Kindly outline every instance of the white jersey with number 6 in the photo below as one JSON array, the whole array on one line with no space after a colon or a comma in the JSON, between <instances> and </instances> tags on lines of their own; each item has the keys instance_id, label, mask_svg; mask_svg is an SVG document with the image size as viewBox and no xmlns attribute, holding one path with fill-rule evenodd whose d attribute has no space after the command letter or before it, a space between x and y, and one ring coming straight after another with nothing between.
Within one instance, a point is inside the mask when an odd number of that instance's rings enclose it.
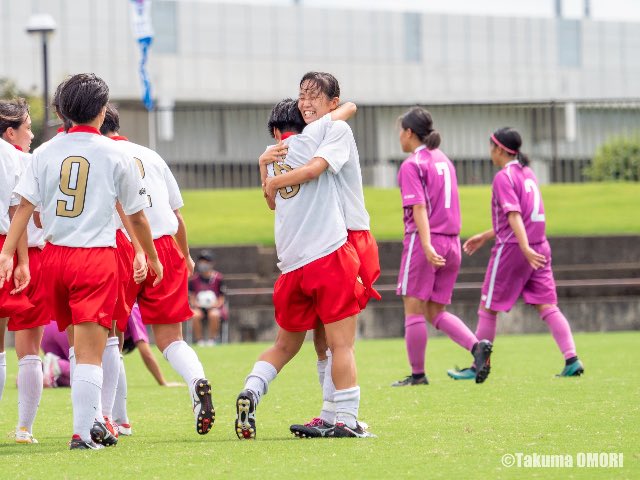
<instances>
[{"instance_id":1,"label":"white jersey with number 6","mask_svg":"<svg viewBox=\"0 0 640 480\"><path fill-rule=\"evenodd\" d=\"M44 247L44 234L43 229L36 226L32 215L29 221L27 227L28 247ZM20 159L20 169L21 175L30 167L32 154L20 151L18 152ZM15 195L16 206L19 203L19 196ZM40 212L40 206L36 206L36 212Z\"/></svg>"},{"instance_id":2,"label":"white jersey with number 6","mask_svg":"<svg viewBox=\"0 0 640 480\"><path fill-rule=\"evenodd\" d=\"M173 211L183 207L184 203L176 180L166 163L159 154L148 148L126 140L119 140L115 142L134 160L145 187L148 201L145 210L145 214L149 222L153 238L156 239L166 235L174 236L178 229L178 220Z\"/></svg>"},{"instance_id":3,"label":"white jersey with number 6","mask_svg":"<svg viewBox=\"0 0 640 480\"><path fill-rule=\"evenodd\" d=\"M14 195L12 193L18 182L20 177L20 162L19 153L12 145L0 138L0 234L7 235L10 226L9 207L16 204Z\"/></svg>"},{"instance_id":4,"label":"white jersey with number 6","mask_svg":"<svg viewBox=\"0 0 640 480\"><path fill-rule=\"evenodd\" d=\"M32 156L31 166L24 172L14 192L35 205L42 204L42 220L45 240L55 245L80 248L105 247L115 247L115 224L113 216L117 199L122 204L125 214L131 215L145 208L148 200L139 174L133 161L111 140L100 135L98 130L87 127L74 127L65 135L47 145Z\"/></svg>"}]
</instances>

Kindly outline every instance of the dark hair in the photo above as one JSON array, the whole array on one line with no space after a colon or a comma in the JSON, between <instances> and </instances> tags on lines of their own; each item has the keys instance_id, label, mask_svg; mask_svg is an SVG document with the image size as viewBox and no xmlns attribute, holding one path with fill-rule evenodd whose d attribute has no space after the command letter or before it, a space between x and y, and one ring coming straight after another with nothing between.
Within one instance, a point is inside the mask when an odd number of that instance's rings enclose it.
<instances>
[{"instance_id":1,"label":"dark hair","mask_svg":"<svg viewBox=\"0 0 640 480\"><path fill-rule=\"evenodd\" d=\"M108 103L109 97L109 89L107 85L103 80L92 73L87 74L78 74L69 78L62 86L59 97L59 106L61 114L75 124L86 124L92 121L97 117L104 106Z\"/></svg>"},{"instance_id":2,"label":"dark hair","mask_svg":"<svg viewBox=\"0 0 640 480\"><path fill-rule=\"evenodd\" d=\"M316 72L312 71L306 73L302 78L299 85L301 89L306 82L308 82L307 88L312 88L326 95L330 99L340 97L340 88L338 80L332 74L324 72Z\"/></svg>"},{"instance_id":3,"label":"dark hair","mask_svg":"<svg viewBox=\"0 0 640 480\"><path fill-rule=\"evenodd\" d=\"M18 129L26 120L29 110L28 104L24 98L17 98L10 101L4 100L0 101L0 136L4 134L8 128Z\"/></svg>"},{"instance_id":4,"label":"dark hair","mask_svg":"<svg viewBox=\"0 0 640 480\"><path fill-rule=\"evenodd\" d=\"M520 151L522 144L522 138L518 131L511 127L504 127L495 131L492 136L496 138L501 145L499 145L491 138L491 143L500 148L503 146L516 153L506 152L508 154L516 157L519 163L523 166L528 166L530 162L529 157Z\"/></svg>"},{"instance_id":5,"label":"dark hair","mask_svg":"<svg viewBox=\"0 0 640 480\"><path fill-rule=\"evenodd\" d=\"M297 101L288 98L281 101L274 106L271 112L267 125L269 132L272 137L274 136L273 129L276 128L282 132L289 131L300 134L306 125L297 105Z\"/></svg>"},{"instance_id":6,"label":"dark hair","mask_svg":"<svg viewBox=\"0 0 640 480\"><path fill-rule=\"evenodd\" d=\"M400 117L400 124L403 129L410 129L429 150L433 150L439 147L441 142L441 137L438 131L433 128L433 120L431 114L423 108L417 106L410 109L410 110Z\"/></svg>"},{"instance_id":7,"label":"dark hair","mask_svg":"<svg viewBox=\"0 0 640 480\"><path fill-rule=\"evenodd\" d=\"M58 85L54 94L51 105L55 110L56 114L60 116L63 123L64 130L67 131L72 127L72 123L61 113L60 108L60 93L63 87L68 79L66 79Z\"/></svg>"},{"instance_id":8,"label":"dark hair","mask_svg":"<svg viewBox=\"0 0 640 480\"><path fill-rule=\"evenodd\" d=\"M120 128L119 117L119 113L116 107L112 103L108 103L107 106L104 122L100 128L101 135L106 135L109 133L114 133L119 132Z\"/></svg>"}]
</instances>

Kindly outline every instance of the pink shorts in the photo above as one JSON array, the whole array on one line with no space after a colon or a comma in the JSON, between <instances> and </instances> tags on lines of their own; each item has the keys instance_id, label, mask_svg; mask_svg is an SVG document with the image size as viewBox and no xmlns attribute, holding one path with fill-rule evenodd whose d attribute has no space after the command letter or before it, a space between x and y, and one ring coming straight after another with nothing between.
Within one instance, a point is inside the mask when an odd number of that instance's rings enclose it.
<instances>
[{"instance_id":1,"label":"pink shorts","mask_svg":"<svg viewBox=\"0 0 640 480\"><path fill-rule=\"evenodd\" d=\"M428 262L422 248L418 232L405 235L403 253L399 273L397 291L398 295L414 297L424 301L432 301L440 304L447 305L451 303L452 294L461 264L461 250L459 237L436 234L431 234L431 242L437 253L445 258L447 264L440 268L436 268Z\"/></svg>"},{"instance_id":2,"label":"pink shorts","mask_svg":"<svg viewBox=\"0 0 640 480\"><path fill-rule=\"evenodd\" d=\"M531 248L547 258L547 264L543 268L535 270L531 267L520 249L518 243L497 244L493 247L491 256L483 284L481 302L484 307L491 310L505 312L510 310L515 304L521 295L525 303L534 305L551 304L557 304L556 286L551 266L551 250L548 241L546 241L538 244L532 244Z\"/></svg>"}]
</instances>

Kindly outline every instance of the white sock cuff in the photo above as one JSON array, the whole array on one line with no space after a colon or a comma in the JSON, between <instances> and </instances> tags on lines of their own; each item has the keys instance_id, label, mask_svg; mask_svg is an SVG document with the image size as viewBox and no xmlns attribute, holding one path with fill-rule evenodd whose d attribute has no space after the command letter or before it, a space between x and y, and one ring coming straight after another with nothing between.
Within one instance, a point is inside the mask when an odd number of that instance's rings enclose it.
<instances>
[{"instance_id":1,"label":"white sock cuff","mask_svg":"<svg viewBox=\"0 0 640 480\"><path fill-rule=\"evenodd\" d=\"M1 352L0 355L0 365L2 366L6 366L6 352Z\"/></svg>"},{"instance_id":2,"label":"white sock cuff","mask_svg":"<svg viewBox=\"0 0 640 480\"><path fill-rule=\"evenodd\" d=\"M328 401L324 400L323 403L322 410L325 411L335 413L336 411L336 406L335 402Z\"/></svg>"},{"instance_id":3,"label":"white sock cuff","mask_svg":"<svg viewBox=\"0 0 640 480\"><path fill-rule=\"evenodd\" d=\"M106 344L106 347L113 346L119 346L119 340L117 336L115 337L108 337Z\"/></svg>"},{"instance_id":4,"label":"white sock cuff","mask_svg":"<svg viewBox=\"0 0 640 480\"><path fill-rule=\"evenodd\" d=\"M38 355L25 355L25 356L20 359L19 358L18 365L20 366L30 364L39 363L43 363Z\"/></svg>"},{"instance_id":5,"label":"white sock cuff","mask_svg":"<svg viewBox=\"0 0 640 480\"><path fill-rule=\"evenodd\" d=\"M334 394L334 400L336 403L341 402L358 399L360 395L360 386L350 388L341 390L336 390Z\"/></svg>"},{"instance_id":6,"label":"white sock cuff","mask_svg":"<svg viewBox=\"0 0 640 480\"><path fill-rule=\"evenodd\" d=\"M317 366L319 369L322 368L326 368L328 361L328 359L323 359L325 360L317 360Z\"/></svg>"},{"instance_id":7,"label":"white sock cuff","mask_svg":"<svg viewBox=\"0 0 640 480\"><path fill-rule=\"evenodd\" d=\"M180 345L185 344L186 346L186 342L183 340L177 340L179 341L175 341L168 345L162 353L165 359L168 361L168 356L171 350L172 350L179 347Z\"/></svg>"},{"instance_id":8,"label":"white sock cuff","mask_svg":"<svg viewBox=\"0 0 640 480\"><path fill-rule=\"evenodd\" d=\"M73 346L72 345L69 349L69 358L74 357L75 357L75 351Z\"/></svg>"},{"instance_id":9,"label":"white sock cuff","mask_svg":"<svg viewBox=\"0 0 640 480\"><path fill-rule=\"evenodd\" d=\"M77 364L74 373L73 381L83 381L94 385L102 389L103 377L103 372L102 367L90 364Z\"/></svg>"},{"instance_id":10,"label":"white sock cuff","mask_svg":"<svg viewBox=\"0 0 640 480\"><path fill-rule=\"evenodd\" d=\"M332 355L332 353L330 349L328 348L327 347L326 353L327 357L331 357Z\"/></svg>"},{"instance_id":11,"label":"white sock cuff","mask_svg":"<svg viewBox=\"0 0 640 480\"><path fill-rule=\"evenodd\" d=\"M264 385L264 393L267 393L270 382L274 380L277 375L277 371L275 367L268 362L264 361L257 361L254 365L253 369L246 379L245 382L251 377L255 377L260 379Z\"/></svg>"}]
</instances>

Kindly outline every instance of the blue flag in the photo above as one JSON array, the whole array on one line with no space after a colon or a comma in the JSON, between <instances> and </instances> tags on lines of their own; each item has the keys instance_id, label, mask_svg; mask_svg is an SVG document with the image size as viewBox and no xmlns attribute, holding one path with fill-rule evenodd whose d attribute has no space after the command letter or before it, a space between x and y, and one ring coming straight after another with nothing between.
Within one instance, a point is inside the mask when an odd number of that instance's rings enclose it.
<instances>
[{"instance_id":1,"label":"blue flag","mask_svg":"<svg viewBox=\"0 0 640 480\"><path fill-rule=\"evenodd\" d=\"M142 100L146 109L150 111L154 107L151 84L147 69L147 62L149 49L153 41L153 30L151 16L151 0L130 0L133 32L140 48L141 56L139 66L139 71L142 88Z\"/></svg>"}]
</instances>

